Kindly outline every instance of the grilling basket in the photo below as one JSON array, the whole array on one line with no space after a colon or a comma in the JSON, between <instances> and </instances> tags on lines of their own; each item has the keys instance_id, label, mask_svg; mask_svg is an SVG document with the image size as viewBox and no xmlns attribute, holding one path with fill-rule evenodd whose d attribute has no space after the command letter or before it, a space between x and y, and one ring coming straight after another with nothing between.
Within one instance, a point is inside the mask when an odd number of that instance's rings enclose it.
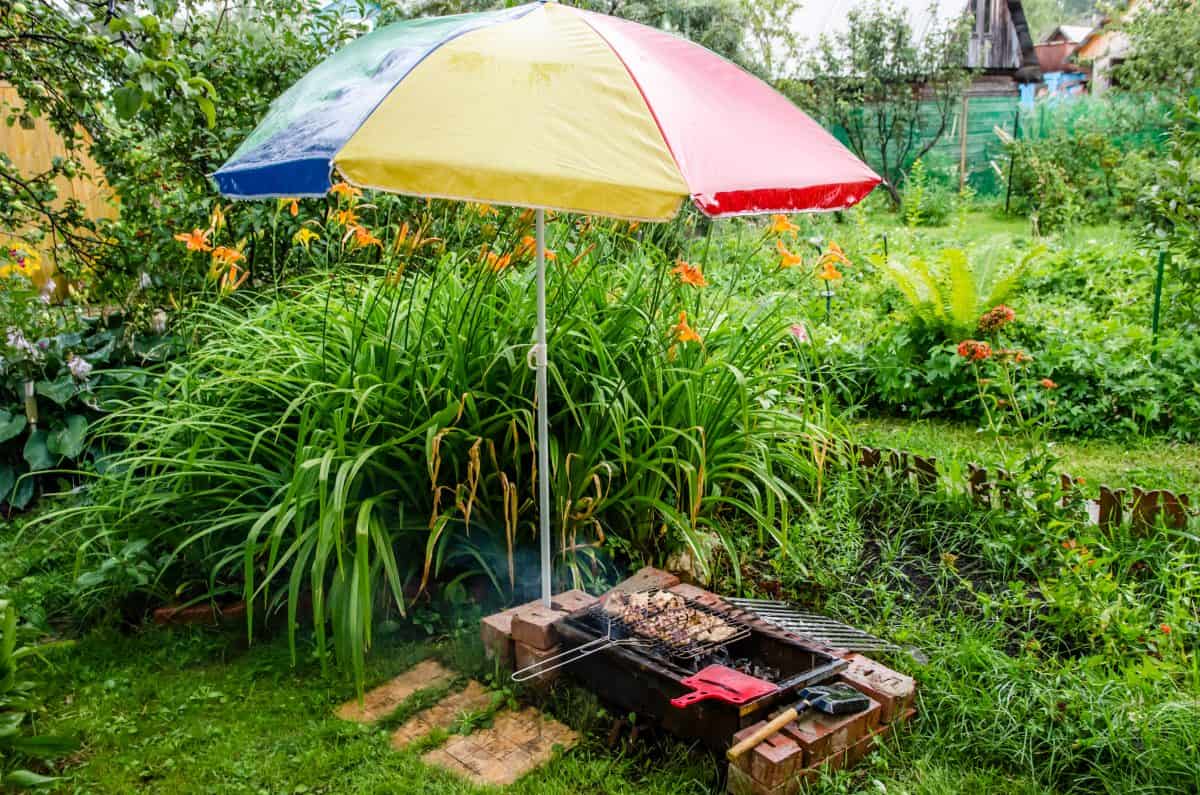
<instances>
[{"instance_id":1,"label":"grilling basket","mask_svg":"<svg viewBox=\"0 0 1200 795\"><path fill-rule=\"evenodd\" d=\"M629 647L684 661L695 661L713 654L726 646L749 636L750 630L748 626L707 606L668 591L656 588L628 593L616 590L605 600L592 606L589 611L598 624L604 628L604 635L512 673L512 681L523 682L536 678L596 653L617 647Z\"/></svg>"}]
</instances>

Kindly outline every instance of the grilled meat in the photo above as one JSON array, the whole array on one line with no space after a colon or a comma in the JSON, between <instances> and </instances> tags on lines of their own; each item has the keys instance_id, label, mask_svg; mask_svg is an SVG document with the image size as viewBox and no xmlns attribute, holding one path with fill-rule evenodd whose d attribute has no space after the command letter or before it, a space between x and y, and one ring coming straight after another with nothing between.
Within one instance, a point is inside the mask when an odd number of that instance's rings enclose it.
<instances>
[{"instance_id":1,"label":"grilled meat","mask_svg":"<svg viewBox=\"0 0 1200 795\"><path fill-rule=\"evenodd\" d=\"M605 612L622 622L639 635L655 639L677 648L693 644L720 643L738 634L737 628L721 617L689 606L683 597L666 591L629 593L617 591L610 594L604 606Z\"/></svg>"}]
</instances>

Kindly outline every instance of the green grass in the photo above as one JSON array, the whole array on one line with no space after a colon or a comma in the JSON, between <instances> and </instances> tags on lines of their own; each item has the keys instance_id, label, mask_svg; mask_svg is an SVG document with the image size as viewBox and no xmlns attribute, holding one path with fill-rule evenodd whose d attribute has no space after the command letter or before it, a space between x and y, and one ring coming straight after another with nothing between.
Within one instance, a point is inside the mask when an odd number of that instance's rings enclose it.
<instances>
[{"instance_id":1,"label":"green grass","mask_svg":"<svg viewBox=\"0 0 1200 795\"><path fill-rule=\"evenodd\" d=\"M1094 496L1101 484L1116 488L1136 486L1146 489L1168 489L1200 498L1200 445L1150 437L1132 437L1120 440L1063 438L1052 442L1049 451L1061 460L1057 470L1085 479L1085 492ZM850 426L853 434L867 444L911 451L923 455L964 460L984 465L1010 466L1014 456L1025 452L1024 442L1021 438L996 437L986 430L966 423L932 419L918 420L876 417L856 419Z\"/></svg>"},{"instance_id":2,"label":"green grass","mask_svg":"<svg viewBox=\"0 0 1200 795\"><path fill-rule=\"evenodd\" d=\"M416 752L391 750L387 728L368 728L334 718L336 705L355 696L352 684L323 678L316 663L290 668L287 644L276 640L245 649L236 637L202 631L145 630L131 637L101 632L85 638L74 652L59 660L48 688L49 713L38 728L79 736L83 746L63 765L70 782L61 791L219 793L392 792L463 793L478 790L450 775L422 765ZM575 750L525 778L510 791L521 793L633 792L662 793L711 791L718 775L713 758L671 740L655 741L628 753L607 750L600 742L605 733L597 729ZM463 650L455 643L392 642L370 658L369 678L372 683L386 680L428 654L452 659ZM576 726L597 723L596 706L577 694L560 696L552 705ZM428 703L417 694L389 726Z\"/></svg>"},{"instance_id":3,"label":"green grass","mask_svg":"<svg viewBox=\"0 0 1200 795\"><path fill-rule=\"evenodd\" d=\"M107 631L89 635L71 652L58 658L48 679L48 710L38 723L39 730L71 734L81 741L80 749L61 764L67 779L57 791L100 793L162 792L179 793L466 793L486 791L422 764L417 750L393 751L386 728L365 728L333 717L335 706L354 696L351 683L323 678L315 661L291 670L286 642L272 641L246 649L238 637L201 630L146 630L130 636ZM718 792L723 783L721 761L704 750L660 734L643 733L636 745L606 746L609 718L590 695L573 687L560 687L546 708L585 733L579 746L518 782L506 792L573 795L580 793L643 793L647 795ZM1043 792L1029 780L988 767L975 769L943 760L907 731L855 771L833 775L813 789L818 792L872 791L876 780L890 792L925 793L976 792ZM471 666L479 661L470 641L434 643L391 642L369 658L370 682L385 681L428 654ZM395 725L429 701L418 693L385 726Z\"/></svg>"}]
</instances>

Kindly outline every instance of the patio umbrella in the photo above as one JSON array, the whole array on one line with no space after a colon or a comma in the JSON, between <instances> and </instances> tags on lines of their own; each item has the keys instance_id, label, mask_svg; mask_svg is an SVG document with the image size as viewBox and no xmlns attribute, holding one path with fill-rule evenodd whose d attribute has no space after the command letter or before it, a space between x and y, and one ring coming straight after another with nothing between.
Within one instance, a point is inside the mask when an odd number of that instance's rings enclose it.
<instances>
[{"instance_id":1,"label":"patio umbrella","mask_svg":"<svg viewBox=\"0 0 1200 795\"><path fill-rule=\"evenodd\" d=\"M542 600L549 606L551 573L544 233L544 209L649 221L669 221L688 197L708 217L846 209L866 196L881 179L792 103L763 82L701 46L651 27L550 2L535 2L503 10L405 21L382 27L352 42L309 72L273 103L265 118L214 177L222 194L241 199L326 195L335 170L352 185L402 194L535 208L536 214L537 319L535 343L538 487Z\"/></svg>"}]
</instances>

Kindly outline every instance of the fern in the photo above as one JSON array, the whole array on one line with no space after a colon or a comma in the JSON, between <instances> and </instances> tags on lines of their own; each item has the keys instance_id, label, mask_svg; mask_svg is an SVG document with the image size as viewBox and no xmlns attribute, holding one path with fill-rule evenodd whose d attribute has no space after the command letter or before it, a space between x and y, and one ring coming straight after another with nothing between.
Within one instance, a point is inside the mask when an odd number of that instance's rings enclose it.
<instances>
[{"instance_id":1,"label":"fern","mask_svg":"<svg viewBox=\"0 0 1200 795\"><path fill-rule=\"evenodd\" d=\"M981 315L1007 298L1017 286L1022 275L1032 261L1045 250L1039 247L1029 251L1017 264L1005 267L997 265L995 258L983 257L969 258L967 252L959 249L945 249L939 253L933 265L921 258L913 257L904 262L893 260L877 263L908 302L912 319L938 330L949 340L960 340L971 335L975 330Z\"/></svg>"},{"instance_id":2,"label":"fern","mask_svg":"<svg viewBox=\"0 0 1200 795\"><path fill-rule=\"evenodd\" d=\"M979 291L976 280L977 276L969 264L966 253L959 249L945 249L940 254L940 259L946 268L949 291L947 310L951 324L955 331L966 333L975 325L982 310L987 309L979 304Z\"/></svg>"}]
</instances>

